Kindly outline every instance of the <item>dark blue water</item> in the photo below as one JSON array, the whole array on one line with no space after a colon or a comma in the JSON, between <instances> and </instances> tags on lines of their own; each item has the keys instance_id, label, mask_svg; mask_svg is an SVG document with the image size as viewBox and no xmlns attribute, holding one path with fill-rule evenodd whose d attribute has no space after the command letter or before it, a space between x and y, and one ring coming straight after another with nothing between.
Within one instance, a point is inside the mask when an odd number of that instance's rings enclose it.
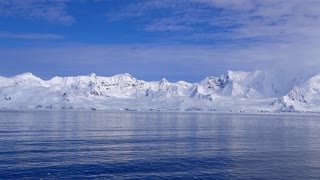
<instances>
[{"instance_id":1,"label":"dark blue water","mask_svg":"<svg viewBox=\"0 0 320 180\"><path fill-rule=\"evenodd\" d=\"M45 111L43 112L0 112L0 179L61 179L65 178L98 179L230 179L320 179L320 119L316 116L247 115L184 113L144 113L140 112L122 113L95 111Z\"/></svg>"}]
</instances>

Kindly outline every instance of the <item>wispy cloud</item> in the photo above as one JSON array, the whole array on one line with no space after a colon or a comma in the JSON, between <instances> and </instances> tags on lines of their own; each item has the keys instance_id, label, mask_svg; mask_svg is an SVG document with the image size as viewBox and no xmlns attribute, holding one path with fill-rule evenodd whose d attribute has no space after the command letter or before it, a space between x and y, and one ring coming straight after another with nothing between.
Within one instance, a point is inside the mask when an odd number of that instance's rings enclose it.
<instances>
[{"instance_id":1,"label":"wispy cloud","mask_svg":"<svg viewBox=\"0 0 320 180\"><path fill-rule=\"evenodd\" d=\"M207 75L217 75L229 69L238 70L273 69L277 68L292 72L308 70L320 70L320 0L314 0L133 0L127 1L127 6L120 6L124 9L116 9L106 16L110 20L133 24L137 22L139 27L143 26L142 31L155 34L154 39L165 41L164 45L145 44L141 41L136 41L141 45L104 45L100 46L86 45L63 46L55 48L15 48L0 49L0 59L4 61L16 62L12 66L29 63L52 68L56 67L70 69L78 73L90 71L99 73L107 72L112 74L126 72L135 74L144 73L144 77L154 74L164 77L172 77L184 79L188 77L201 78ZM23 16L57 22L71 23L75 20L66 11L67 0L46 1L34 0L20 1L16 0L0 1L0 15ZM0 36L8 38L60 39L60 35L44 35L28 34L21 35L4 33ZM2 66L0 70L13 69ZM135 35L140 37L139 32Z\"/></svg>"},{"instance_id":2,"label":"wispy cloud","mask_svg":"<svg viewBox=\"0 0 320 180\"><path fill-rule=\"evenodd\" d=\"M49 22L62 24L66 25L70 25L71 24L75 21L74 17L73 17L67 13L66 8L67 10L67 3L71 0L0 0L0 16L16 16L20 17L25 18L37 19Z\"/></svg>"},{"instance_id":3,"label":"wispy cloud","mask_svg":"<svg viewBox=\"0 0 320 180\"><path fill-rule=\"evenodd\" d=\"M118 21L130 19L144 25L144 30L155 33L166 31L167 42L181 42L180 48L178 48L176 59L181 58L181 64L184 63L183 57L193 57L187 59L198 59L194 62L206 67L220 67L234 69L268 69L281 68L287 71L301 71L305 69L320 69L320 54L318 50L320 46L320 0L142 0L140 1L134 1L129 5L121 10L118 9L116 15L113 13L108 14L109 20ZM186 43L193 44L193 48L186 48ZM224 47L214 48L210 45L216 45ZM194 50L198 47L203 50ZM160 57L164 55L159 54Z\"/></svg>"},{"instance_id":4,"label":"wispy cloud","mask_svg":"<svg viewBox=\"0 0 320 180\"><path fill-rule=\"evenodd\" d=\"M51 40L62 39L65 37L60 35L54 34L46 34L28 33L14 33L4 32L0 32L0 38L15 39L24 39L37 40L35 39L43 40L47 39Z\"/></svg>"},{"instance_id":5,"label":"wispy cloud","mask_svg":"<svg viewBox=\"0 0 320 180\"><path fill-rule=\"evenodd\" d=\"M244 47L237 45L231 46L193 45L186 45L182 46L178 45L111 45L96 46L92 45L71 45L52 48L12 48L0 49L0 60L14 62L11 69L21 69L21 65L25 64L26 68L24 71L30 71L27 65L36 66L40 69L45 69L49 72L54 72L49 75L62 75L54 73L62 70L74 75L95 72L102 75L109 75L127 72L142 78L152 80L163 77L166 77L172 80L187 79L199 81L206 76L211 75L219 75L229 69L250 71L255 70L281 70L293 73L298 73L308 69L308 72L318 71L320 67L320 61L315 61L320 55L318 50L319 44L317 43L306 45L289 45L285 43L283 44L268 44ZM0 67L0 71L5 72L5 67ZM46 72L42 72L47 76Z\"/></svg>"},{"instance_id":6,"label":"wispy cloud","mask_svg":"<svg viewBox=\"0 0 320 180\"><path fill-rule=\"evenodd\" d=\"M136 1L123 9L122 13L117 12L117 15L111 14L107 17L114 17L113 20L127 18L143 18L146 23L145 30L150 31L181 31L190 30L189 38L195 35L195 39L199 39L200 34L211 34L212 39L218 38L213 34L218 34L221 39L259 39L264 38L269 40L286 41L294 41L298 38L302 39L318 37L320 26L320 1L316 0L258 0L189 0L143 0L141 1ZM208 36L203 37L208 38Z\"/></svg>"}]
</instances>

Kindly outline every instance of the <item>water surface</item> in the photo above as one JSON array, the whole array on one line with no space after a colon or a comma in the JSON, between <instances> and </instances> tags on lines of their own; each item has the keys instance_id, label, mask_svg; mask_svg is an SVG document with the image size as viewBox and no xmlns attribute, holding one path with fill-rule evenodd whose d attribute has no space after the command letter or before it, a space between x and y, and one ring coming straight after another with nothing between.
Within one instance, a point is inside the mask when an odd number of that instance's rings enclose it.
<instances>
[{"instance_id":1,"label":"water surface","mask_svg":"<svg viewBox=\"0 0 320 180\"><path fill-rule=\"evenodd\" d=\"M320 179L320 118L316 116L266 115L221 114L203 113L117 112L91 111L28 111L26 112L0 112L0 179L59 179L63 178L100 179L209 179Z\"/></svg>"}]
</instances>

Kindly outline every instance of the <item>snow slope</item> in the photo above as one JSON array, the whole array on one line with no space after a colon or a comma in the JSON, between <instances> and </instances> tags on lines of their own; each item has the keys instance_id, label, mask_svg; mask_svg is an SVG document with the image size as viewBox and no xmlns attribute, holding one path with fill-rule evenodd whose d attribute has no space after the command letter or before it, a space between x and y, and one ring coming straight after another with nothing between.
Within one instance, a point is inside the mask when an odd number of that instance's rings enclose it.
<instances>
[{"instance_id":1,"label":"snow slope","mask_svg":"<svg viewBox=\"0 0 320 180\"><path fill-rule=\"evenodd\" d=\"M280 105L281 110L284 111L289 111L310 112L320 112L320 74L317 74L301 84L297 86L294 86L290 92L273 103L275 106Z\"/></svg>"},{"instance_id":2,"label":"snow slope","mask_svg":"<svg viewBox=\"0 0 320 180\"><path fill-rule=\"evenodd\" d=\"M276 73L257 71L251 72L229 71L218 77L210 76L198 83L191 83L180 81L174 83L169 82L165 79L149 82L137 79L127 73L117 75L110 77L103 77L92 74L86 76L66 77L55 77L50 80L46 81L39 78L30 73L26 73L8 78L4 77L0 77L0 108L11 109L90 109L131 110L171 110L194 111L212 111L235 112L244 111L248 112L275 111L309 110L316 111L320 104L320 97L318 93L320 90L320 75L315 76L305 82L300 79L295 78L283 79Z\"/></svg>"}]
</instances>

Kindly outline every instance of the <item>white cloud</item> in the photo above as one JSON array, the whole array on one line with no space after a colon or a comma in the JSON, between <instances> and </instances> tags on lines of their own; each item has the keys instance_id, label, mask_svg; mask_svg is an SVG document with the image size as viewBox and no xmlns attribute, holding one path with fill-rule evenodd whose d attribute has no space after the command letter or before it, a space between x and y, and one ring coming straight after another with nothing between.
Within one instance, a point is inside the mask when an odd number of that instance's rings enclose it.
<instances>
[{"instance_id":1,"label":"white cloud","mask_svg":"<svg viewBox=\"0 0 320 180\"><path fill-rule=\"evenodd\" d=\"M320 67L319 61L315 61L320 55L318 50L319 44L317 43L306 45L293 45L284 43L282 44L269 44L253 46L233 46L189 45L182 46L178 45L109 45L102 46L78 45L62 46L58 48L12 48L0 49L0 60L15 62L20 69L23 64L36 64L38 67L43 65L45 70L52 67L64 68L81 74L81 70L100 73L121 73L128 72L139 76L141 72L145 77L157 75L162 77L188 79L187 77L199 78L197 80L209 75L219 75L229 69L234 70L243 70L247 71L256 70L267 70L274 69L283 70L289 72L300 72L308 70L308 72L318 71Z\"/></svg>"},{"instance_id":2,"label":"white cloud","mask_svg":"<svg viewBox=\"0 0 320 180\"><path fill-rule=\"evenodd\" d=\"M233 24L237 24L240 26L233 29L233 35L237 38L251 38L260 37L273 38L277 40L292 40L297 41L296 37L305 38L312 38L319 35L315 30L320 30L320 1L310 0L293 0L289 1L281 0L264 0L260 1L246 0L229 1L213 0L207 0L208 3L215 7L220 7L226 10L230 15L223 16L219 18L222 22L224 21ZM235 7L239 7L239 10L235 10Z\"/></svg>"},{"instance_id":3,"label":"white cloud","mask_svg":"<svg viewBox=\"0 0 320 180\"><path fill-rule=\"evenodd\" d=\"M180 31L191 30L196 34L202 33L207 34L219 34L220 38L227 39L257 39L266 38L281 41L296 40L297 37L303 38L312 38L318 35L318 30L320 30L320 0L226 0L150 0L145 1L138 1L138 3L134 3L123 9L122 13L117 10L117 13L108 15L112 16L116 19L138 17L142 18L146 24L145 29L148 31ZM162 13L151 13L157 11ZM219 29L224 31L218 33Z\"/></svg>"},{"instance_id":4,"label":"white cloud","mask_svg":"<svg viewBox=\"0 0 320 180\"><path fill-rule=\"evenodd\" d=\"M0 15L3 16L16 16L26 18L36 19L43 20L49 22L59 23L61 24L68 25L72 24L75 20L73 17L66 12L67 4L65 4L71 0L0 0Z\"/></svg>"},{"instance_id":5,"label":"white cloud","mask_svg":"<svg viewBox=\"0 0 320 180\"><path fill-rule=\"evenodd\" d=\"M14 33L4 32L0 32L0 38L17 39L32 39L30 40L39 39L53 39L51 40L58 39L63 39L64 37L60 35L54 34L46 34L30 33Z\"/></svg>"},{"instance_id":6,"label":"white cloud","mask_svg":"<svg viewBox=\"0 0 320 180\"><path fill-rule=\"evenodd\" d=\"M206 66L210 64L217 65L220 63L231 65L230 69L239 69L236 67L242 67L241 62L252 69L257 68L273 68L277 67L285 69L289 71L297 71L304 68L313 69L320 69L320 1L318 0L147 0L134 3L123 9L123 13L118 10L117 16L118 20L130 18L141 18L145 24L145 30L155 32L167 31L167 42L188 42L196 47L197 45L201 47L213 45L222 45L226 48L205 49L200 52L190 49L184 48L182 44L180 49L184 49L185 53L183 56L198 57L199 63ZM208 45L200 46L203 42ZM184 54L181 50L180 55ZM203 59L206 59L207 65ZM172 31L171 37L169 32ZM177 56L177 60L181 56Z\"/></svg>"},{"instance_id":7,"label":"white cloud","mask_svg":"<svg viewBox=\"0 0 320 180\"><path fill-rule=\"evenodd\" d=\"M228 69L237 70L273 69L277 68L289 71L320 70L320 0L314 0L146 0L141 0L129 5L121 11L117 8L114 13L107 15L114 20L120 20L134 17L141 18L141 23L145 25L144 30L153 32L160 31L166 31L168 43L179 42L174 45L117 45L95 46L90 45L76 46L70 46L55 48L0 49L0 59L20 62L31 61L35 63L55 63L61 66L76 68L82 66L93 71L97 68L104 68L108 71L113 70L119 73L131 71L150 73L161 73L165 76L178 73L184 76L190 75L195 76L199 74L216 75ZM28 0L24 3L18 5L16 9L10 5L9 10L4 10L4 1L0 1L0 14L17 15L23 15L36 9L33 5L37 0ZM47 1L51 3L56 2L60 8L53 8L53 21L68 16L65 11L65 0L59 1ZM41 18L51 21L45 10L41 10L37 13L31 13L30 17ZM5 34L1 36L13 37L17 36L13 34ZM186 45L185 39L193 45ZM48 5L44 5L41 9L47 9ZM16 3L23 1L7 1ZM171 37L169 31L173 31Z\"/></svg>"}]
</instances>

